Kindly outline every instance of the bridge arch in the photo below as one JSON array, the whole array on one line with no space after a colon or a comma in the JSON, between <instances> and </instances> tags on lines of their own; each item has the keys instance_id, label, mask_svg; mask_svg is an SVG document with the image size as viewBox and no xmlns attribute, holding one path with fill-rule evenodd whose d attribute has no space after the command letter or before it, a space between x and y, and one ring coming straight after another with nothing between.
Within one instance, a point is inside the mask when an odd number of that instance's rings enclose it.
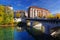
<instances>
[{"instance_id":1,"label":"bridge arch","mask_svg":"<svg viewBox=\"0 0 60 40\"><path fill-rule=\"evenodd\" d=\"M55 27L60 26L60 21L59 20L55 20L47 19L48 20L44 19L26 19L30 21L30 25L32 29L34 23L36 22L41 23L44 27L44 28L46 34L50 34L50 29ZM38 24L37 23L37 25L38 25Z\"/></svg>"},{"instance_id":2,"label":"bridge arch","mask_svg":"<svg viewBox=\"0 0 60 40\"><path fill-rule=\"evenodd\" d=\"M57 27L54 27L50 29L50 34L53 36L51 37L55 37L60 38L60 26L55 26Z\"/></svg>"}]
</instances>

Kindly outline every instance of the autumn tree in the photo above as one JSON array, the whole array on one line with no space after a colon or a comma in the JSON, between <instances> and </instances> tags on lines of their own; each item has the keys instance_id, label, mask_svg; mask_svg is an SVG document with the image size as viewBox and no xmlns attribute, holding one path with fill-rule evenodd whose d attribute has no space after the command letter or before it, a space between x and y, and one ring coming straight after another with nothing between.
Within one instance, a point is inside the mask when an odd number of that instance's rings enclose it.
<instances>
[{"instance_id":1,"label":"autumn tree","mask_svg":"<svg viewBox=\"0 0 60 40\"><path fill-rule=\"evenodd\" d=\"M60 13L56 13L55 18L60 19Z\"/></svg>"},{"instance_id":2,"label":"autumn tree","mask_svg":"<svg viewBox=\"0 0 60 40\"><path fill-rule=\"evenodd\" d=\"M3 24L3 19L4 21L3 15L4 17L5 9L4 11L5 7L1 5L0 6L0 24Z\"/></svg>"},{"instance_id":3,"label":"autumn tree","mask_svg":"<svg viewBox=\"0 0 60 40\"><path fill-rule=\"evenodd\" d=\"M14 30L11 25L9 28L9 26L5 26L6 24L8 25L9 23L13 23L13 10L9 7L4 5L0 5L0 25L2 25L4 26L0 26L0 40L9 40L7 39L12 40L13 40L13 30ZM4 25L4 24L5 24L5 25Z\"/></svg>"},{"instance_id":4,"label":"autumn tree","mask_svg":"<svg viewBox=\"0 0 60 40\"><path fill-rule=\"evenodd\" d=\"M0 24L7 24L11 22L12 19L13 21L13 11L10 7L2 5L0 5Z\"/></svg>"},{"instance_id":5,"label":"autumn tree","mask_svg":"<svg viewBox=\"0 0 60 40\"><path fill-rule=\"evenodd\" d=\"M51 19L55 17L53 16L55 15L51 14L46 18Z\"/></svg>"},{"instance_id":6,"label":"autumn tree","mask_svg":"<svg viewBox=\"0 0 60 40\"><path fill-rule=\"evenodd\" d=\"M17 18L21 17L21 13L20 12L16 12L16 17L19 17Z\"/></svg>"}]
</instances>

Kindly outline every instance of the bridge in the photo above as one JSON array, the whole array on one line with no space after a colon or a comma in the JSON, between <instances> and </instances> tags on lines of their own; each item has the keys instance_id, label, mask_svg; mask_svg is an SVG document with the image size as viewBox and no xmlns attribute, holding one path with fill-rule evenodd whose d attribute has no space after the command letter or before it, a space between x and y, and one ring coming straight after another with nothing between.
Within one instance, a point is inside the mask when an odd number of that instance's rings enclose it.
<instances>
[{"instance_id":1,"label":"bridge","mask_svg":"<svg viewBox=\"0 0 60 40\"><path fill-rule=\"evenodd\" d=\"M60 27L60 19L35 19L29 18L25 18L24 22L25 20L25 22L29 21L30 25L30 28L34 27L34 23L36 22L40 22L35 25L38 25L39 23L42 24L44 26L45 32L46 34L50 34L50 29L54 28L55 27ZM23 20L22 19L22 21L23 21Z\"/></svg>"}]
</instances>

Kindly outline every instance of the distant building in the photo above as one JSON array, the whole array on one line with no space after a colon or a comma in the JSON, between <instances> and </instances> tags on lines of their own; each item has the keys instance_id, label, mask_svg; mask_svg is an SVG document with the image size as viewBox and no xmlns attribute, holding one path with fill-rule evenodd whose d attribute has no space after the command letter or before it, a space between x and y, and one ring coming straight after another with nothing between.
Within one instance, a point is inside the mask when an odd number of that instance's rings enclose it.
<instances>
[{"instance_id":1,"label":"distant building","mask_svg":"<svg viewBox=\"0 0 60 40\"><path fill-rule=\"evenodd\" d=\"M9 8L12 10L13 10L13 7L11 6L6 6Z\"/></svg>"},{"instance_id":2,"label":"distant building","mask_svg":"<svg viewBox=\"0 0 60 40\"><path fill-rule=\"evenodd\" d=\"M27 16L27 12L22 10L18 10L14 12L14 17L18 18L22 17L26 17Z\"/></svg>"},{"instance_id":3,"label":"distant building","mask_svg":"<svg viewBox=\"0 0 60 40\"><path fill-rule=\"evenodd\" d=\"M45 18L50 15L50 13L47 9L41 8L39 8L35 6L31 6L30 8L29 6L28 13L28 17L31 18L40 18L38 17L42 18Z\"/></svg>"},{"instance_id":4,"label":"distant building","mask_svg":"<svg viewBox=\"0 0 60 40\"><path fill-rule=\"evenodd\" d=\"M28 13L29 12L25 11L25 16L28 17Z\"/></svg>"},{"instance_id":5,"label":"distant building","mask_svg":"<svg viewBox=\"0 0 60 40\"><path fill-rule=\"evenodd\" d=\"M10 8L8 9L13 10L13 7L10 5L4 5L6 9Z\"/></svg>"}]
</instances>

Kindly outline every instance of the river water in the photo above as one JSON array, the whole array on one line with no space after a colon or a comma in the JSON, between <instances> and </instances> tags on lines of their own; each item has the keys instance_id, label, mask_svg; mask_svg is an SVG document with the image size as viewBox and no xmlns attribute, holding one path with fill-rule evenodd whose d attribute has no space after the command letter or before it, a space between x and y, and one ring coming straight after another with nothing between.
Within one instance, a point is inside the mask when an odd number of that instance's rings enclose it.
<instances>
[{"instance_id":1,"label":"river water","mask_svg":"<svg viewBox=\"0 0 60 40\"><path fill-rule=\"evenodd\" d=\"M30 35L29 34L29 33L25 31L20 31L22 32L16 30L18 29L15 28L12 29L12 27L0 27L0 40L34 40L34 38Z\"/></svg>"},{"instance_id":2,"label":"river water","mask_svg":"<svg viewBox=\"0 0 60 40\"><path fill-rule=\"evenodd\" d=\"M26 30L22 31L21 32L16 30L16 29L15 27L14 34L14 40L34 40L34 38L30 35L29 34Z\"/></svg>"}]
</instances>

